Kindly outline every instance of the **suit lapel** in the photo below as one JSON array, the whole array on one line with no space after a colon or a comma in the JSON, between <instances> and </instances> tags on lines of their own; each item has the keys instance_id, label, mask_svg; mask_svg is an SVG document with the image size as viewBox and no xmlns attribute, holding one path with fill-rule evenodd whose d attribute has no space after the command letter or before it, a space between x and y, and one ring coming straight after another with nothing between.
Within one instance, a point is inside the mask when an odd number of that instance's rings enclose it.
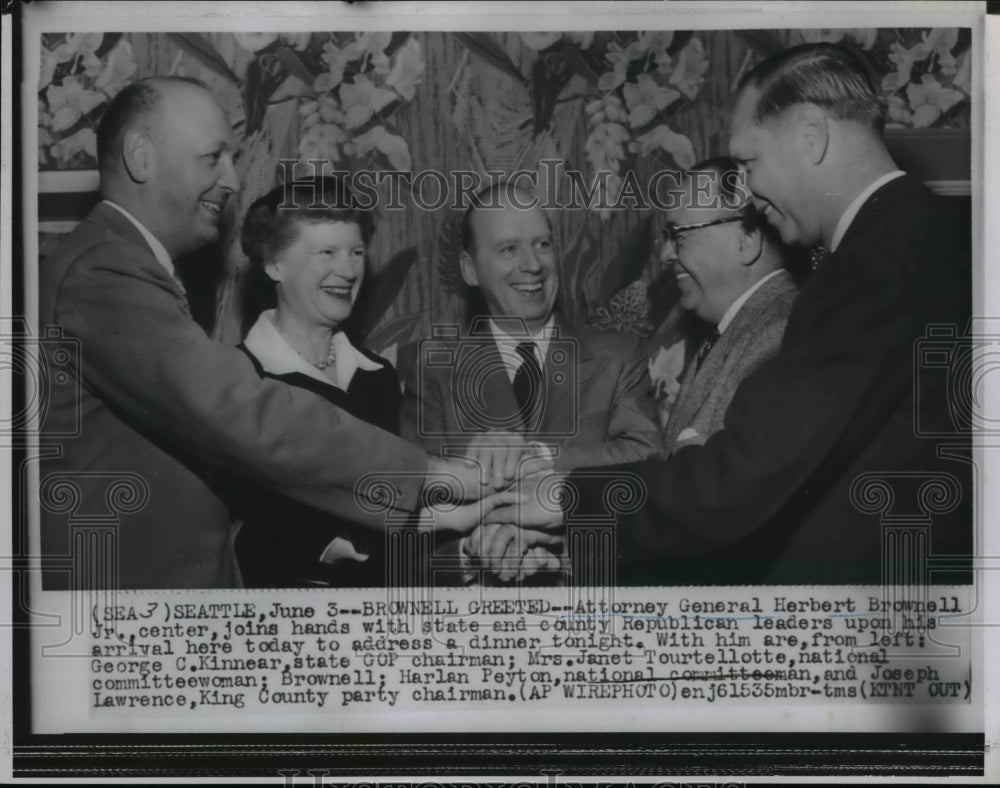
<instances>
[{"instance_id":1,"label":"suit lapel","mask_svg":"<svg viewBox=\"0 0 1000 788\"><path fill-rule=\"evenodd\" d=\"M693 358L688 365L682 378L679 396L669 420L667 434L667 447L672 446L682 431L689 426L700 408L711 394L730 348L734 341L734 333L728 329L715 343L702 365L701 369L696 369L696 362Z\"/></svg>"},{"instance_id":2,"label":"suit lapel","mask_svg":"<svg viewBox=\"0 0 1000 788\"><path fill-rule=\"evenodd\" d=\"M594 362L589 346L575 329L557 316L555 324L558 330L557 335L549 345L544 366L544 374L546 385L543 413L539 432L552 435L568 435L572 433L580 405L579 399L585 382L594 376L593 366ZM576 370L569 368L573 361L572 355L568 364L556 363L554 354L569 346L568 339L576 350Z\"/></svg>"},{"instance_id":3,"label":"suit lapel","mask_svg":"<svg viewBox=\"0 0 1000 788\"><path fill-rule=\"evenodd\" d=\"M524 431L524 426L519 419L519 407L495 339L490 332L475 332L468 336L475 341L463 343L453 401L476 401L469 398L476 397L481 403L486 417L482 429L505 429ZM593 360L589 347L575 330L557 317L558 336L549 345L543 369L546 388L543 397L543 408L539 428L535 434L569 435L574 426L581 384L593 375ZM573 341L576 352L576 370L571 370L568 364L556 364L552 354L565 347L567 339Z\"/></svg>"},{"instance_id":4,"label":"suit lapel","mask_svg":"<svg viewBox=\"0 0 1000 788\"><path fill-rule=\"evenodd\" d=\"M471 341L460 342L458 370L455 380L456 388L452 395L452 400L457 403L481 403L476 407L472 408L467 415L472 422L471 427L473 431L483 431L491 429L519 430L519 408L495 339L490 332L477 333L468 336Z\"/></svg>"},{"instance_id":5,"label":"suit lapel","mask_svg":"<svg viewBox=\"0 0 1000 788\"><path fill-rule=\"evenodd\" d=\"M172 276L156 258L152 250L140 231L128 218L115 208L100 201L93 209L85 221L91 221L103 227L112 234L124 240L148 251L151 264L143 267L155 272L164 281L169 283L171 289L180 301L185 314L191 316L186 292L175 272Z\"/></svg>"},{"instance_id":6,"label":"suit lapel","mask_svg":"<svg viewBox=\"0 0 1000 788\"><path fill-rule=\"evenodd\" d=\"M696 370L694 359L687 367L681 381L679 396L669 420L667 432L667 447L672 446L681 432L689 426L705 402L711 397L731 351L739 339L758 322L761 314L772 300L795 288L791 275L785 270L764 284L744 303L706 357L700 370Z\"/></svg>"}]
</instances>

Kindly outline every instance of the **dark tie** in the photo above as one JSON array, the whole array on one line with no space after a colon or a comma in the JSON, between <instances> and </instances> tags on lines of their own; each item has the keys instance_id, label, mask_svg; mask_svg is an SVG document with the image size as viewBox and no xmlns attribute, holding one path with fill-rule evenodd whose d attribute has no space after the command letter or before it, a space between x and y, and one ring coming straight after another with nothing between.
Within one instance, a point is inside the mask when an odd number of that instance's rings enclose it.
<instances>
[{"instance_id":1,"label":"dark tie","mask_svg":"<svg viewBox=\"0 0 1000 788\"><path fill-rule=\"evenodd\" d=\"M816 246L809 250L809 261L811 270L815 271L819 266L823 264L830 255L830 253L824 246Z\"/></svg>"},{"instance_id":2,"label":"dark tie","mask_svg":"<svg viewBox=\"0 0 1000 788\"><path fill-rule=\"evenodd\" d=\"M514 375L513 387L523 424L530 430L537 429L536 421L540 413L543 396L543 381L542 370L536 354L536 344L532 342L521 342L516 347L516 351L523 361Z\"/></svg>"},{"instance_id":3,"label":"dark tie","mask_svg":"<svg viewBox=\"0 0 1000 788\"><path fill-rule=\"evenodd\" d=\"M695 361L696 365L695 372L699 371L714 345L720 337L720 333L717 329L713 329L709 335L708 335L699 349Z\"/></svg>"}]
</instances>

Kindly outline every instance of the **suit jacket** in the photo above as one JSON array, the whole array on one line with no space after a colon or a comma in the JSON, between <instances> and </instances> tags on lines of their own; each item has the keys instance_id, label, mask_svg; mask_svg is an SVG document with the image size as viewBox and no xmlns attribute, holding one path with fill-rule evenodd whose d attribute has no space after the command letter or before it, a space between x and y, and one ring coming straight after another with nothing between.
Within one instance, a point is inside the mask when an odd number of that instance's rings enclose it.
<instances>
[{"instance_id":1,"label":"suit jacket","mask_svg":"<svg viewBox=\"0 0 1000 788\"><path fill-rule=\"evenodd\" d=\"M233 548L233 530L227 498L231 473L321 510L337 514L354 507L353 485L367 473L394 472L396 503L402 509L416 509L427 459L423 451L348 414L312 392L260 377L245 353L211 340L191 318L182 289L153 255L136 227L112 207L99 204L40 266L40 327L57 326L75 353L57 371L68 373L69 385L53 387L42 432L61 442L61 454L41 463L43 581L46 588L184 588L240 586ZM99 572L91 571L89 547L101 542Z\"/></svg>"},{"instance_id":2,"label":"suit jacket","mask_svg":"<svg viewBox=\"0 0 1000 788\"><path fill-rule=\"evenodd\" d=\"M558 336L550 341L543 369L545 387L541 412L531 433L521 421L514 390L487 320L474 320L466 336L448 340L431 340L424 343L416 368L407 375L401 426L403 436L424 446L431 453L463 453L473 436L490 429L510 429L545 443L555 451L554 464L557 470L637 460L656 455L662 450L661 434L655 419L655 405L645 357L640 355L637 342L623 335L577 330L557 318ZM445 539L435 547L434 577L437 585L462 585L466 581L457 539ZM561 575L546 574L530 579L533 585L560 581Z\"/></svg>"},{"instance_id":3,"label":"suit jacket","mask_svg":"<svg viewBox=\"0 0 1000 788\"><path fill-rule=\"evenodd\" d=\"M365 587L386 585L386 574L384 521L370 522L369 513L358 505L338 518L248 484L239 499L243 523L236 540L236 551L243 580L248 587L281 587L325 584L340 587ZM382 367L371 370L357 368L346 391L299 372L277 374L266 371L252 351L242 344L241 349L249 355L260 377L280 380L290 385L314 392L342 410L379 428L398 435L401 395L398 375L388 361L356 345L359 352ZM340 560L333 564L322 564L318 559L336 536L348 538L357 550L369 556L367 561Z\"/></svg>"},{"instance_id":4,"label":"suit jacket","mask_svg":"<svg viewBox=\"0 0 1000 788\"><path fill-rule=\"evenodd\" d=\"M494 428L519 431L556 449L554 463L557 470L637 460L656 455L662 447L645 357L639 354L638 343L622 335L575 329L557 318L557 335L550 343L543 368L545 384L541 415L531 433L519 419L515 394L487 320L474 321L471 330L461 338L426 341L416 368L407 375L401 424L402 435L436 454L445 449L461 452L475 435Z\"/></svg>"},{"instance_id":5,"label":"suit jacket","mask_svg":"<svg viewBox=\"0 0 1000 788\"><path fill-rule=\"evenodd\" d=\"M740 382L764 362L778 353L787 320L797 293L797 288L790 274L783 269L763 283L742 305L703 361L700 370L692 359L681 376L680 387L665 430L665 451L668 455L685 445L702 444L712 434L722 428L724 416Z\"/></svg>"},{"instance_id":6,"label":"suit jacket","mask_svg":"<svg viewBox=\"0 0 1000 788\"><path fill-rule=\"evenodd\" d=\"M899 570L926 570L919 557L900 558L898 534L889 527L903 516L923 530L911 536L914 546L925 538L929 554L967 560L972 550L970 441L959 425L969 392L958 365L946 384L937 369L957 357L972 305L969 223L912 177L904 176L882 186L863 204L837 250L807 279L791 312L779 354L743 380L726 413L723 427L702 446L685 446L665 460L600 470L612 479L631 471L644 489L645 504L617 517L618 581L623 584L709 582L819 583L881 582L884 557ZM931 326L944 324L954 333L934 363L913 363ZM582 492L577 513L607 512L595 480L569 476ZM968 581L968 573L931 576L931 581ZM943 494L935 503L926 496L925 480ZM953 448L938 453L941 438Z\"/></svg>"}]
</instances>

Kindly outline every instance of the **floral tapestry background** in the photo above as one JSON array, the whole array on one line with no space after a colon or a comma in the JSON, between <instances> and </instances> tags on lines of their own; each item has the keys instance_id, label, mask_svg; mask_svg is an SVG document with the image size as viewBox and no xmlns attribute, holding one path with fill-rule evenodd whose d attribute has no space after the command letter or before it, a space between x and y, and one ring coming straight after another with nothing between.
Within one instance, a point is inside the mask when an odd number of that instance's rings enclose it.
<instances>
[{"instance_id":1,"label":"floral tapestry background","mask_svg":"<svg viewBox=\"0 0 1000 788\"><path fill-rule=\"evenodd\" d=\"M759 58L802 41L838 41L855 49L867 63L888 105L890 130L950 129L949 134L969 139L970 32L957 29L808 30L482 33L328 32L281 34L43 34L39 103L39 169L59 171L95 168L96 124L107 101L132 79L159 74L189 75L204 80L223 102L240 140L241 194L229 204L223 243L187 268L198 283L195 312L218 339L235 344L248 320L244 291L246 263L238 244L238 229L247 205L278 183L280 158L331 162L339 170L535 171L542 160L559 160L588 179L602 178L612 203L630 177L644 184L657 170L677 170L726 151L726 119L736 82ZM646 336L654 366L677 364L662 352L679 338L672 278L663 276L655 258L656 219L649 209L566 208L551 218L560 257L563 307L571 320ZM366 286L356 311L369 345L405 367L433 323L461 321L464 305L457 269L459 211L380 210ZM55 240L42 237L42 251Z\"/></svg>"}]
</instances>

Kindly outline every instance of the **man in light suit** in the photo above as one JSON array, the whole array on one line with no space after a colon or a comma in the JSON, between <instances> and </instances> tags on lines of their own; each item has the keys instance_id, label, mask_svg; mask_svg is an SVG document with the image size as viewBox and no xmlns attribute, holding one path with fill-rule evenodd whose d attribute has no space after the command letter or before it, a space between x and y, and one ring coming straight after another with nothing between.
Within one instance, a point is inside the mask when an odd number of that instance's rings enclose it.
<instances>
[{"instance_id":1,"label":"man in light suit","mask_svg":"<svg viewBox=\"0 0 1000 788\"><path fill-rule=\"evenodd\" d=\"M644 505L618 512L619 581L626 584L703 583L824 583L969 582L968 563L972 550L972 496L968 406L972 395L958 365L948 386L930 365L964 357L960 338L947 341L929 364L916 364L921 343L942 331L965 334L971 310L971 262L969 222L914 178L898 171L881 138L886 112L863 66L851 52L834 45L816 44L787 49L753 67L740 83L731 125L730 152L744 167L754 202L787 244L825 247L831 254L808 276L792 309L778 355L744 379L729 405L723 427L702 445L686 446L662 460L601 469L610 476L629 479L644 487ZM602 490L573 473L566 480L580 495L567 497L565 520L607 512ZM524 526L565 522L533 502L514 514L497 509L488 519L518 518ZM931 573L931 560L962 570ZM901 516L914 525L904 536L897 532Z\"/></svg>"},{"instance_id":2,"label":"man in light suit","mask_svg":"<svg viewBox=\"0 0 1000 788\"><path fill-rule=\"evenodd\" d=\"M677 203L667 209L661 260L672 266L681 294L681 305L695 314L712 330L686 365L665 431L665 453L669 455L685 445L701 444L722 427L724 415L740 382L769 358L776 356L798 288L784 266L780 245L761 214L757 212L741 186L737 163L726 156L695 164L680 185Z\"/></svg>"},{"instance_id":3,"label":"man in light suit","mask_svg":"<svg viewBox=\"0 0 1000 788\"><path fill-rule=\"evenodd\" d=\"M158 77L128 85L110 104L98 132L102 201L40 266L39 325L58 327L80 350L66 371L80 386L54 387L42 435L61 436L61 452L41 464L43 587L53 589L238 587L240 578L233 551L234 528L226 496L230 474L263 485L333 515L352 510L354 485L368 474L389 474L391 505L414 512L426 474L449 473L468 491L479 484L467 467L430 457L417 447L354 418L312 393L258 376L245 353L211 340L191 318L184 291L173 269L177 258L217 240L227 200L240 187L233 162L235 144L230 123L213 96L191 80Z\"/></svg>"},{"instance_id":4,"label":"man in light suit","mask_svg":"<svg viewBox=\"0 0 1000 788\"><path fill-rule=\"evenodd\" d=\"M526 453L548 453L556 470L639 460L657 454L662 446L645 360L637 343L624 336L577 329L562 318L556 309L560 276L548 219L532 197L508 184L496 185L476 194L463 220L462 278L480 304L468 329L424 344L419 363L407 382L403 416L403 435L419 442L432 453L447 450L479 459L500 479L513 482L518 460ZM505 553L507 541L518 536L513 528L498 529L493 548L485 551L496 558Z\"/></svg>"}]
</instances>

